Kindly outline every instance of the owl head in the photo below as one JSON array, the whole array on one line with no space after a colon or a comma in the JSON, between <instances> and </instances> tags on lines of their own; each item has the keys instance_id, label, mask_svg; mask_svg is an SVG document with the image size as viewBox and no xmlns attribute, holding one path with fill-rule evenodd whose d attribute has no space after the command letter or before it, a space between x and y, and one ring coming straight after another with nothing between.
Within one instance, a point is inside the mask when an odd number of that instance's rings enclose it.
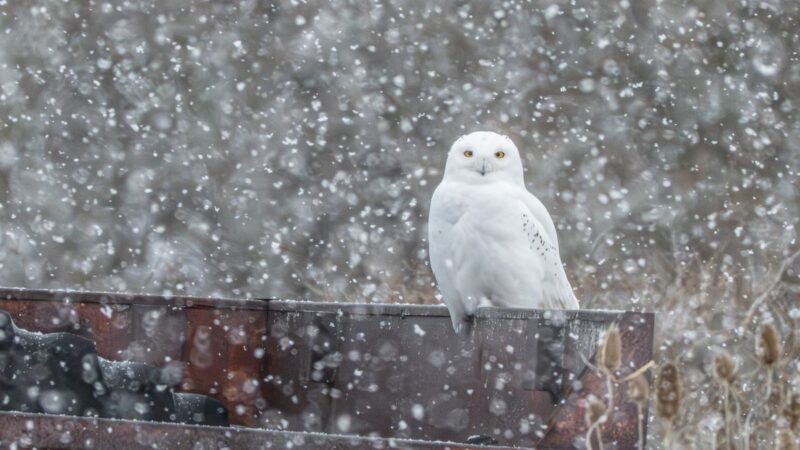
<instances>
[{"instance_id":1,"label":"owl head","mask_svg":"<svg viewBox=\"0 0 800 450\"><path fill-rule=\"evenodd\" d=\"M461 137L453 143L448 154L445 170L445 177L449 178L453 177L461 181L472 183L490 183L504 181L524 185L523 168L519 152L514 143L506 136L486 131L477 131Z\"/></svg>"}]
</instances>

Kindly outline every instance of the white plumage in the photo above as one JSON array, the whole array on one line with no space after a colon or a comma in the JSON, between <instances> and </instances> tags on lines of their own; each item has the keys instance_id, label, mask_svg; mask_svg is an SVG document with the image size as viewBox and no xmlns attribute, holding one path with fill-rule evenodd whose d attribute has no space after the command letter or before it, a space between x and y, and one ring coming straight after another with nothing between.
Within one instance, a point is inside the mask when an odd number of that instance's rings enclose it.
<instances>
[{"instance_id":1,"label":"white plumage","mask_svg":"<svg viewBox=\"0 0 800 450\"><path fill-rule=\"evenodd\" d=\"M433 194L429 217L429 251L431 264L439 289L450 312L457 333L466 319L482 306L557 309L578 309L578 304L563 268L559 252L555 226L544 205L525 188L522 163L517 147L509 138L492 132L475 132L457 139L449 151L443 179Z\"/></svg>"}]
</instances>

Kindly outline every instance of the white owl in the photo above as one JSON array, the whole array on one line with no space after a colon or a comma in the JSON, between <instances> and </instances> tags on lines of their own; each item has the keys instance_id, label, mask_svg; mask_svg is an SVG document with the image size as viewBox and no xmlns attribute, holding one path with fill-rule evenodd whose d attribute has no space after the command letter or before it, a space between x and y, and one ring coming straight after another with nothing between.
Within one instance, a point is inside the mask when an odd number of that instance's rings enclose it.
<instances>
[{"instance_id":1,"label":"white owl","mask_svg":"<svg viewBox=\"0 0 800 450\"><path fill-rule=\"evenodd\" d=\"M483 306L555 309L578 309L578 304L562 265L554 223L544 205L525 188L522 163L518 149L508 137L491 132L475 132L458 139L449 150L443 179L433 194L429 216L429 250L431 265L440 291L448 307L455 330L459 332L465 320Z\"/></svg>"}]
</instances>

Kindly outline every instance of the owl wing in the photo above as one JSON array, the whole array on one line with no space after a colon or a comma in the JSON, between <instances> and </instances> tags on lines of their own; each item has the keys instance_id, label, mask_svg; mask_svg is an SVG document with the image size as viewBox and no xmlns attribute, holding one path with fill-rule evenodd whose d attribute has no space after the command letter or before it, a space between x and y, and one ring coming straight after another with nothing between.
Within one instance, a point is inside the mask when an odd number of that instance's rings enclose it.
<instances>
[{"instance_id":1,"label":"owl wing","mask_svg":"<svg viewBox=\"0 0 800 450\"><path fill-rule=\"evenodd\" d=\"M461 217L459 205L461 200L456 193L441 184L436 190L432 198L429 213L428 233L429 257L436 283L449 310L454 329L459 333L467 314L460 298L453 275L452 265L458 260L463 259L463 253L467 249L459 243L463 240L458 229L453 228Z\"/></svg>"},{"instance_id":2,"label":"owl wing","mask_svg":"<svg viewBox=\"0 0 800 450\"><path fill-rule=\"evenodd\" d=\"M542 284L544 299L544 304L550 307L561 309L578 309L579 305L565 272L560 256L555 226L550 215L543 204L532 194L525 190L521 199L521 203L523 218L523 231L528 241L530 251L537 252L539 257L543 259L544 274L542 274Z\"/></svg>"}]
</instances>

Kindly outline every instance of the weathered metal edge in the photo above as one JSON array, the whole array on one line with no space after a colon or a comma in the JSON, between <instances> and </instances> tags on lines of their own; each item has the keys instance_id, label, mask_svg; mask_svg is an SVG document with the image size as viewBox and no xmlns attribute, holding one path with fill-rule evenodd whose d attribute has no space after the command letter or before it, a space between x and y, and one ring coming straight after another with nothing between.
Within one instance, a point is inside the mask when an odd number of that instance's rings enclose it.
<instances>
[{"instance_id":1,"label":"weathered metal edge","mask_svg":"<svg viewBox=\"0 0 800 450\"><path fill-rule=\"evenodd\" d=\"M18 288L0 288L0 300L62 301L116 304L135 304L155 306L212 308L217 309L246 309L262 311L276 311L289 312L294 311L362 315L371 315L441 317L449 316L447 308L441 305L393 304L378 304L323 302L300 300L266 299L244 299L180 296L162 296L145 294L77 291L67 290L42 290ZM552 310L490 307L480 309L477 314L478 319L562 319L605 320L610 316L619 316L627 312L622 310ZM652 312L634 312L638 314L652 315Z\"/></svg>"},{"instance_id":2,"label":"weathered metal edge","mask_svg":"<svg viewBox=\"0 0 800 450\"><path fill-rule=\"evenodd\" d=\"M31 447L78 449L85 448L87 439L91 439L93 446L101 448L108 444L121 445L125 448L151 448L148 442L138 442L144 432L147 440L159 440L157 445L172 449L193 449L198 441L212 439L215 444L225 444L231 448L250 448L254 445L272 443L300 443L301 448L340 448L369 449L373 448L436 449L446 448L464 450L507 450L518 449L522 447L484 446L450 442L314 433L308 433L240 427L221 427L128 420L91 418L72 416L11 412L2 411L0 415L0 443L9 445L22 439ZM70 440L65 442L65 436Z\"/></svg>"},{"instance_id":3,"label":"weathered metal edge","mask_svg":"<svg viewBox=\"0 0 800 450\"><path fill-rule=\"evenodd\" d=\"M137 304L159 306L191 306L217 308L254 309L264 310L268 309L266 305L271 300L253 299L238 299L219 297L169 296L133 293L98 292L70 290L55 290L16 288L0 287L0 300L14 299L36 301L64 301L117 304Z\"/></svg>"}]
</instances>

